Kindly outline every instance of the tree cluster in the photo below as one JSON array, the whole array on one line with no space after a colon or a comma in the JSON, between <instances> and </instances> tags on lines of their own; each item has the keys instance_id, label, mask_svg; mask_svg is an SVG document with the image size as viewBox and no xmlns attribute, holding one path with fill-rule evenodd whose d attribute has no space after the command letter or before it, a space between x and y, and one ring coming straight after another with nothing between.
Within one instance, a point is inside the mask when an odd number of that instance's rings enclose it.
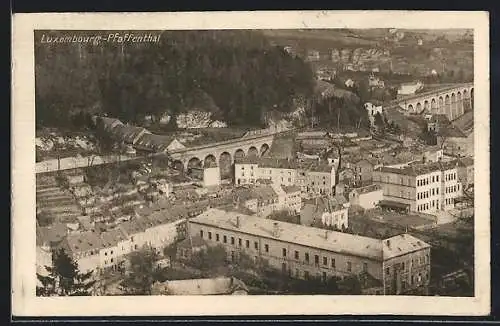
<instances>
[{"instance_id":1,"label":"tree cluster","mask_svg":"<svg viewBox=\"0 0 500 326\"><path fill-rule=\"evenodd\" d=\"M52 126L84 125L88 120L87 113L103 112L127 122L141 121L147 115L151 115L155 121L166 113L173 116L190 109L199 109L212 112L215 117L224 119L233 125L245 124L258 125L262 122L263 116L270 108L289 113L293 108L293 99L297 96L311 96L313 86L313 75L311 69L300 59L292 57L281 48L271 45L265 37L256 31L163 31L159 43L140 43L104 44L68 43L47 45L37 42L35 46L36 94L37 125ZM53 37L59 32L51 31ZM39 34L34 38L40 40Z\"/></svg>"},{"instance_id":2,"label":"tree cluster","mask_svg":"<svg viewBox=\"0 0 500 326\"><path fill-rule=\"evenodd\" d=\"M92 279L93 271L82 273L79 271L77 263L62 249L60 249L54 252L54 253L52 266L45 266L45 268L48 273L47 275L37 274L37 280L39 281L40 285L36 287L36 296L86 296L91 294L96 281Z\"/></svg>"}]
</instances>

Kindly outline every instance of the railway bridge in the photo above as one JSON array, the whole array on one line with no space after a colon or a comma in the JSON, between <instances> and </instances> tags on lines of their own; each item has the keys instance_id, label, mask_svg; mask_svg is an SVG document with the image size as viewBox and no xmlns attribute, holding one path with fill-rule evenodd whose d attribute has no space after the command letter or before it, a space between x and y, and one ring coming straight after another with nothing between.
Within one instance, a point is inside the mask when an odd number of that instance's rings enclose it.
<instances>
[{"instance_id":1,"label":"railway bridge","mask_svg":"<svg viewBox=\"0 0 500 326\"><path fill-rule=\"evenodd\" d=\"M473 83L465 83L463 84L453 84L437 89L415 94L397 99L395 101L402 109L410 114L420 114L424 113L439 114L445 114L451 122L452 121L463 115L467 111L471 110L473 106L474 92L474 87Z\"/></svg>"}]
</instances>

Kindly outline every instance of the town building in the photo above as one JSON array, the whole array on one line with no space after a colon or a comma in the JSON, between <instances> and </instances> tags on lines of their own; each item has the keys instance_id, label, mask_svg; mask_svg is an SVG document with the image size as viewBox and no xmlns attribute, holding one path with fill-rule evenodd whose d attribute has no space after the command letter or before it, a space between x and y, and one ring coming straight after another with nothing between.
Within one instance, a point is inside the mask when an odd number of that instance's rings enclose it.
<instances>
[{"instance_id":1,"label":"town building","mask_svg":"<svg viewBox=\"0 0 500 326\"><path fill-rule=\"evenodd\" d=\"M445 114L432 114L428 120L427 124L428 130L437 133L440 131L440 128L449 126L450 122L448 118Z\"/></svg>"},{"instance_id":2,"label":"town building","mask_svg":"<svg viewBox=\"0 0 500 326\"><path fill-rule=\"evenodd\" d=\"M244 253L257 260L266 260L269 266L295 278L306 279L317 277L324 280L334 276L343 278L347 276L368 274L379 281L378 289L373 294L399 294L420 292L425 293L429 283L430 269L430 245L408 234L404 234L382 240L289 223L281 222L215 209L211 209L189 221L190 235L202 237L209 246L223 245L228 255L228 259L237 259L240 252Z\"/></svg>"},{"instance_id":3,"label":"town building","mask_svg":"<svg viewBox=\"0 0 500 326\"><path fill-rule=\"evenodd\" d=\"M300 212L300 221L302 225L311 226L320 226L333 227L339 230L343 230L348 228L348 211L350 204L342 194L337 196L331 196L319 197L306 201Z\"/></svg>"},{"instance_id":4,"label":"town building","mask_svg":"<svg viewBox=\"0 0 500 326\"><path fill-rule=\"evenodd\" d=\"M291 186L283 186L282 188L285 194L284 199L284 204L283 206L288 210L294 213L298 213L301 211L302 201L301 192L301 188L297 186L293 185Z\"/></svg>"},{"instance_id":5,"label":"town building","mask_svg":"<svg viewBox=\"0 0 500 326\"><path fill-rule=\"evenodd\" d=\"M168 152L172 151L186 148L181 142L172 136L160 135L153 134L148 132L143 134L134 144L134 146L137 151L148 152Z\"/></svg>"},{"instance_id":6,"label":"town building","mask_svg":"<svg viewBox=\"0 0 500 326\"><path fill-rule=\"evenodd\" d=\"M373 184L366 186L352 189L349 193L349 201L352 205L356 205L361 207L364 209L372 209L377 207L379 203L383 200L383 191L381 186L377 184Z\"/></svg>"},{"instance_id":7,"label":"town building","mask_svg":"<svg viewBox=\"0 0 500 326\"><path fill-rule=\"evenodd\" d=\"M431 214L435 214L440 210L448 210L454 207L454 199L461 196L462 192L462 187L460 182L457 177L458 171L457 161L447 161L449 162L418 163L407 165L402 165L397 167L385 166L375 169L373 173L373 182L381 186L383 190L384 199L381 203L382 206L406 210Z\"/></svg>"},{"instance_id":8,"label":"town building","mask_svg":"<svg viewBox=\"0 0 500 326\"><path fill-rule=\"evenodd\" d=\"M375 167L378 167L378 163L374 161L376 160L366 158L362 158L351 162L350 166L353 170L354 174L354 182L359 185L366 185L371 183L373 179L373 171Z\"/></svg>"},{"instance_id":9,"label":"town building","mask_svg":"<svg viewBox=\"0 0 500 326\"><path fill-rule=\"evenodd\" d=\"M447 128L441 128L439 133L437 135L437 144L443 148L445 155L458 157L462 156L474 156L474 134L475 133L471 132L467 134L457 128L451 127Z\"/></svg>"}]
</instances>

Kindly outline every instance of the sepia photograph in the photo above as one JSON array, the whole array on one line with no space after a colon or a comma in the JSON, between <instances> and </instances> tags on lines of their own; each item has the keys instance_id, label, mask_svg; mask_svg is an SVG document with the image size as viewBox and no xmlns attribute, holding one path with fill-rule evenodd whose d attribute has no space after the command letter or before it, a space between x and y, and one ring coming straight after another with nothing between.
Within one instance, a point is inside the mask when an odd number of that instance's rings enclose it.
<instances>
[{"instance_id":1,"label":"sepia photograph","mask_svg":"<svg viewBox=\"0 0 500 326\"><path fill-rule=\"evenodd\" d=\"M231 27L119 29L109 23L98 29L89 24L50 28L48 23L30 26L32 80L28 84L32 100L23 110L27 130L24 148L33 147L22 160L31 160L23 177L33 195L24 201L14 193L14 204L25 207L28 216L21 217L34 231L14 239L14 246L32 234L33 248L13 249L13 260L21 259L29 249L33 266L22 272L32 278L34 294L21 293L43 300L77 297L129 297L128 303L149 298L176 296L231 296L223 300L241 300L241 295L268 299L322 297L358 302L358 298L405 300L447 300L478 297L478 282L484 281L489 294L489 249L485 247L481 274L488 277L478 281L477 234L489 247L489 176L488 89L481 89L475 99L475 85L489 85L484 60L480 63L484 76L477 73L479 50L474 25L424 28L385 22L379 26L323 26ZM23 136L22 123L13 132ZM483 206L476 217L478 196ZM474 176L481 189L474 189Z\"/></svg>"}]
</instances>

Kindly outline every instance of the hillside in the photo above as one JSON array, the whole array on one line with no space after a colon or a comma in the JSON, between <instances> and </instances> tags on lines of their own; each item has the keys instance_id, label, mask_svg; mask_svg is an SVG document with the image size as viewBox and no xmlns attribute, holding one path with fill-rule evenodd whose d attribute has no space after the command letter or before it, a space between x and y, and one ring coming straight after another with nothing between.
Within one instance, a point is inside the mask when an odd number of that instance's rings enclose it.
<instances>
[{"instance_id":1,"label":"hillside","mask_svg":"<svg viewBox=\"0 0 500 326\"><path fill-rule=\"evenodd\" d=\"M231 31L162 31L160 41L156 43L89 44L35 44L36 94L36 112L37 126L67 126L71 119L71 115L77 112L92 113L106 113L127 122L140 123L149 114L158 120L166 113L174 117L189 110L205 110L232 126L245 125L261 126L265 112L271 109L286 112L293 111L294 97L311 97L314 79L311 69L300 59L292 57L281 48L271 45L267 38L257 31ZM47 34L58 35L55 31L42 31Z\"/></svg>"}]
</instances>

